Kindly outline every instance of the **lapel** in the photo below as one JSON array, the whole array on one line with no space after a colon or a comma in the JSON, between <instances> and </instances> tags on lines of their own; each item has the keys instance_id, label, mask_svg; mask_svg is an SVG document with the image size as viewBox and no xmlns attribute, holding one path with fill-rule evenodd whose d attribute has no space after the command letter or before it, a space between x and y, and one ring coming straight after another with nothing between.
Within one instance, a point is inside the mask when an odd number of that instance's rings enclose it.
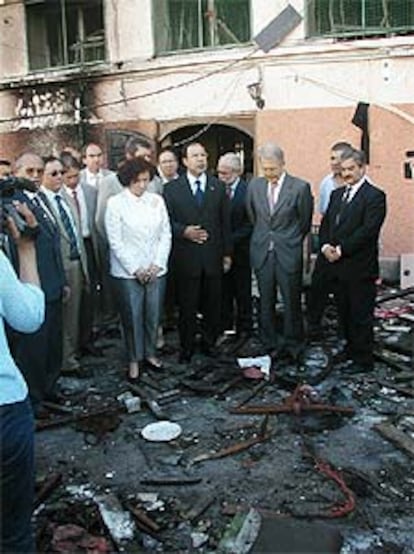
<instances>
[{"instance_id":1,"label":"lapel","mask_svg":"<svg viewBox=\"0 0 414 554\"><path fill-rule=\"evenodd\" d=\"M255 185L254 185L257 191L258 202L262 207L262 208L267 214L270 219L271 215L268 197L267 185L267 181L264 177L260 177Z\"/></svg>"},{"instance_id":2,"label":"lapel","mask_svg":"<svg viewBox=\"0 0 414 554\"><path fill-rule=\"evenodd\" d=\"M40 213L40 218L46 230L52 235L56 235L56 232L60 232L59 231L58 221L52 208L45 194L40 190L37 193L44 205L47 207L48 211L45 210L42 206L36 207L37 212Z\"/></svg>"},{"instance_id":3,"label":"lapel","mask_svg":"<svg viewBox=\"0 0 414 554\"><path fill-rule=\"evenodd\" d=\"M199 209L206 209L211 202L215 195L215 191L216 189L219 185L219 183L209 175L207 173L206 187L204 192L204 196L203 201Z\"/></svg>"},{"instance_id":4,"label":"lapel","mask_svg":"<svg viewBox=\"0 0 414 554\"><path fill-rule=\"evenodd\" d=\"M291 187L289 186L290 176L286 174L281 187L279 194L278 199L273 211L272 216L273 218L278 213L283 205L290 196L291 194Z\"/></svg>"},{"instance_id":5,"label":"lapel","mask_svg":"<svg viewBox=\"0 0 414 554\"><path fill-rule=\"evenodd\" d=\"M347 221L354 211L356 207L359 203L361 199L364 195L368 185L368 183L365 179L361 186L352 198L347 204L343 212L340 220L337 225L339 227ZM336 207L336 212L339 213L343 192L338 196L338 203Z\"/></svg>"},{"instance_id":6,"label":"lapel","mask_svg":"<svg viewBox=\"0 0 414 554\"><path fill-rule=\"evenodd\" d=\"M69 243L70 243L70 239L63 224L61 216L56 205L56 201L49 201L45 194L45 198L57 222L57 224L59 229L60 235L63 239ZM63 196L62 191L58 192Z\"/></svg>"}]
</instances>

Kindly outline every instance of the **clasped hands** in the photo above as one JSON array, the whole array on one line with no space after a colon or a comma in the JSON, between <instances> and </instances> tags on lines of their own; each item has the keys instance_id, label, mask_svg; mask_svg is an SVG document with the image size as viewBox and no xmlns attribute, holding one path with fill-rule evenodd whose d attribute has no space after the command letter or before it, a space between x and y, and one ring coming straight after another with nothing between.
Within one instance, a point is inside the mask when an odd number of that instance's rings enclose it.
<instances>
[{"instance_id":1,"label":"clasped hands","mask_svg":"<svg viewBox=\"0 0 414 554\"><path fill-rule=\"evenodd\" d=\"M333 263L337 261L342 257L342 253L340 245L334 246L330 244L325 244L322 248L322 252L326 259L331 263Z\"/></svg>"},{"instance_id":2,"label":"clasped hands","mask_svg":"<svg viewBox=\"0 0 414 554\"><path fill-rule=\"evenodd\" d=\"M155 264L151 264L148 268L144 269L140 269L136 270L134 274L136 278L142 285L154 282L156 279L161 268Z\"/></svg>"},{"instance_id":3,"label":"clasped hands","mask_svg":"<svg viewBox=\"0 0 414 554\"><path fill-rule=\"evenodd\" d=\"M199 225L189 225L185 227L183 234L184 238L198 244L202 244L206 242L209 236L207 231Z\"/></svg>"}]
</instances>

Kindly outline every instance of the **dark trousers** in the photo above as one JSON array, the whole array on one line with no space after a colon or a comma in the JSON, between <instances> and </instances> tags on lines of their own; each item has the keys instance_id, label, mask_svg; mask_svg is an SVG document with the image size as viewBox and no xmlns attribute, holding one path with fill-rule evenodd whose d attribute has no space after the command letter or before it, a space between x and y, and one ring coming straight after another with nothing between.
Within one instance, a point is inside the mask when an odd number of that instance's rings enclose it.
<instances>
[{"instance_id":1,"label":"dark trousers","mask_svg":"<svg viewBox=\"0 0 414 554\"><path fill-rule=\"evenodd\" d=\"M34 461L33 442L34 432L33 417L30 403L27 398L25 401L7 405L0 406L0 460L1 464L0 481L0 552L11 554L27 554L34 553L35 549L31 529L31 519L34 495Z\"/></svg>"},{"instance_id":2,"label":"dark trousers","mask_svg":"<svg viewBox=\"0 0 414 554\"><path fill-rule=\"evenodd\" d=\"M264 264L256 273L260 297L259 319L262 342L267 350L283 348L295 355L302 350L304 337L301 301L302 277L302 272L288 273L280 264L274 252L269 252ZM283 331L283 337L279 336L277 332L275 306L277 298L277 289L278 285L280 289L284 306Z\"/></svg>"},{"instance_id":3,"label":"dark trousers","mask_svg":"<svg viewBox=\"0 0 414 554\"><path fill-rule=\"evenodd\" d=\"M236 328L237 334L244 333L250 333L252 329L252 307L251 284L251 268L248 266L233 266L230 271L223 275L222 314L222 330L233 329L234 323L236 324Z\"/></svg>"},{"instance_id":4,"label":"dark trousers","mask_svg":"<svg viewBox=\"0 0 414 554\"><path fill-rule=\"evenodd\" d=\"M374 314L376 291L375 281L371 279L346 281L339 280L337 286L337 292L336 296L338 313L347 344L347 350L349 357L359 364L369 367L373 365L373 349L374 339L373 332Z\"/></svg>"},{"instance_id":5,"label":"dark trousers","mask_svg":"<svg viewBox=\"0 0 414 554\"><path fill-rule=\"evenodd\" d=\"M97 312L98 306L98 286L99 282L98 275L98 270L94 251L91 239L89 238L84 239L84 240L89 278L89 287L83 286L81 300L81 310L82 316L80 319L80 329L79 334L80 348L82 349L88 346L93 341L93 327L98 321L98 316Z\"/></svg>"},{"instance_id":6,"label":"dark trousers","mask_svg":"<svg viewBox=\"0 0 414 554\"><path fill-rule=\"evenodd\" d=\"M187 277L179 275L176 280L176 287L179 310L179 330L180 342L182 350L191 353L194 351L194 345L197 326L197 313L201 311L203 318L203 340L206 346L213 346L220 333L221 321L221 293L222 287L221 276L209 276L204 273L198 277Z\"/></svg>"},{"instance_id":7,"label":"dark trousers","mask_svg":"<svg viewBox=\"0 0 414 554\"><path fill-rule=\"evenodd\" d=\"M307 302L307 317L309 329L311 331L316 330L320 328L323 315L325 311L328 300L329 294L334 292L335 286L335 281L330 270L331 268L318 257L313 271L311 285L308 293Z\"/></svg>"},{"instance_id":8,"label":"dark trousers","mask_svg":"<svg viewBox=\"0 0 414 554\"><path fill-rule=\"evenodd\" d=\"M39 330L31 334L18 334L13 344L14 349L13 355L17 365L21 370L29 387L29 394L34 406L43 401L48 395L53 393L57 381L59 377L62 366L63 345L62 326L62 299L46 302L45 319Z\"/></svg>"}]
</instances>

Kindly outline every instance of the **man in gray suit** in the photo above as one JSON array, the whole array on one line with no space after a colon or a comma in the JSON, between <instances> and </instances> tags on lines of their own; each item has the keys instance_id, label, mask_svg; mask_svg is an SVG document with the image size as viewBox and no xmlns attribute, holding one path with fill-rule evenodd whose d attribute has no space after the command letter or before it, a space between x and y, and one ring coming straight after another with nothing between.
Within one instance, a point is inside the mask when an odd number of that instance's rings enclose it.
<instances>
[{"instance_id":1,"label":"man in gray suit","mask_svg":"<svg viewBox=\"0 0 414 554\"><path fill-rule=\"evenodd\" d=\"M284 154L281 148L273 143L266 143L258 151L264 177L255 178L249 183L246 202L249 217L254 227L250 245L251 262L258 281L260 297L260 309L259 320L262 340L266 349L276 354L284 350L296 359L302 350L304 339L301 300L303 253L303 239L310 229L313 209L313 200L309 183L286 173L285 168ZM278 336L276 330L275 309L277 286L280 290L284 306L284 317L283 336Z\"/></svg>"}]
</instances>

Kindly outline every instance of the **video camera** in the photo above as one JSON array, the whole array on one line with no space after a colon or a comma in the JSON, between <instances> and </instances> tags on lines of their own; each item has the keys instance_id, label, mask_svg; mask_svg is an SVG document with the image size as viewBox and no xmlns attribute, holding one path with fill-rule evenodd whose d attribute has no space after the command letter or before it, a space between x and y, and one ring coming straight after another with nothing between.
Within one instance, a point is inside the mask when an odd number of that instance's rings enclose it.
<instances>
[{"instance_id":1,"label":"video camera","mask_svg":"<svg viewBox=\"0 0 414 554\"><path fill-rule=\"evenodd\" d=\"M17 190L24 190L32 192L36 192L38 187L30 180L12 176L0 179L0 223L3 223L6 217L11 217L21 235L28 237L35 237L38 231L38 227L29 227L24 219L17 210L13 203L15 199L15 194Z\"/></svg>"}]
</instances>

